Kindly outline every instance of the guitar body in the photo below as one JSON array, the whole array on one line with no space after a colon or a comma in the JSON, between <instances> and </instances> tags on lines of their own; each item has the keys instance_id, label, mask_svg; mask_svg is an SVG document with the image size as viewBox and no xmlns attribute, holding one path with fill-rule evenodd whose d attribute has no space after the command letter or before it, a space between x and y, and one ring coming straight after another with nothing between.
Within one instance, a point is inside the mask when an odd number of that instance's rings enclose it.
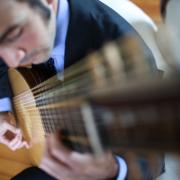
<instances>
[{"instance_id":1,"label":"guitar body","mask_svg":"<svg viewBox=\"0 0 180 180\"><path fill-rule=\"evenodd\" d=\"M10 70L9 75L10 80L12 88L14 95L16 98L16 102L14 105L14 107L18 121L18 122L15 123L22 129L24 136L25 140L32 143L32 147L29 149L23 148L19 150L13 151L12 151L4 145L0 144L0 179L3 180L10 179L17 174L25 169L29 167L38 165L41 159L42 153L43 153L44 141L44 131L41 122L41 118L39 112L36 108L35 101L32 105L33 111L32 113L30 108L30 111L23 107L23 103L30 101L33 102L34 100L33 94L27 94L29 95L18 99L18 95L28 90L30 90L30 87L26 80L18 70ZM37 77L33 79L31 76L31 81L34 80L36 81L33 83L40 83L37 79Z\"/></svg>"}]
</instances>

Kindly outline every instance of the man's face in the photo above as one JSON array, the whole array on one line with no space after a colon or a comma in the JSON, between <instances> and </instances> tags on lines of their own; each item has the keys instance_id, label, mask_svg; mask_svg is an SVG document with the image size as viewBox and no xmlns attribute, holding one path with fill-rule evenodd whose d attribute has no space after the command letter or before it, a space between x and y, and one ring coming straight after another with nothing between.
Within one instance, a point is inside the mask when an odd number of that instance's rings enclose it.
<instances>
[{"instance_id":1,"label":"man's face","mask_svg":"<svg viewBox=\"0 0 180 180\"><path fill-rule=\"evenodd\" d=\"M48 4L46 0L41 0L47 5L51 11L51 17L48 21L41 15L37 8L31 8L27 2L23 3L18 2L14 0L0 0L0 56L5 62L9 67L13 67L24 66L33 64L37 64L47 60L53 47L55 34L55 13L52 8L51 4Z\"/></svg>"}]
</instances>

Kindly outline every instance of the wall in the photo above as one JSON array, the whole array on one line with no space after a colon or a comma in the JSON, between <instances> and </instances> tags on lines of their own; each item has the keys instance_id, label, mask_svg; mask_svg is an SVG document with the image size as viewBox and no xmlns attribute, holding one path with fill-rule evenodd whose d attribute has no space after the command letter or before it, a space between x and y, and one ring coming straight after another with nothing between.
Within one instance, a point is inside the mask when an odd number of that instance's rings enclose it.
<instances>
[{"instance_id":1,"label":"wall","mask_svg":"<svg viewBox=\"0 0 180 180\"><path fill-rule=\"evenodd\" d=\"M152 18L158 25L161 21L161 20L159 8L160 0L132 0L132 1L145 11L151 18L152 16Z\"/></svg>"}]
</instances>

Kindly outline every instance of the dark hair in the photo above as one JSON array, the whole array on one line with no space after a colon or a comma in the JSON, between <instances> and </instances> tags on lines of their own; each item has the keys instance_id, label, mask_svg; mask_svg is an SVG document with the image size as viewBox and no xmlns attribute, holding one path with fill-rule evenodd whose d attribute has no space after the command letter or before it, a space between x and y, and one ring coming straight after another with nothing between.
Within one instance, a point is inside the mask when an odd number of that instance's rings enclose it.
<instances>
[{"instance_id":1,"label":"dark hair","mask_svg":"<svg viewBox=\"0 0 180 180\"><path fill-rule=\"evenodd\" d=\"M22 2L27 2L28 3L30 7L34 8L38 8L38 9L41 13L44 19L45 18L46 20L50 19L51 15L51 13L50 9L47 8L49 7L47 7L43 4L41 0L17 0L15 1Z\"/></svg>"},{"instance_id":2,"label":"dark hair","mask_svg":"<svg viewBox=\"0 0 180 180\"><path fill-rule=\"evenodd\" d=\"M160 3L160 9L162 17L165 18L166 14L166 8L169 1L170 0L161 0Z\"/></svg>"}]
</instances>

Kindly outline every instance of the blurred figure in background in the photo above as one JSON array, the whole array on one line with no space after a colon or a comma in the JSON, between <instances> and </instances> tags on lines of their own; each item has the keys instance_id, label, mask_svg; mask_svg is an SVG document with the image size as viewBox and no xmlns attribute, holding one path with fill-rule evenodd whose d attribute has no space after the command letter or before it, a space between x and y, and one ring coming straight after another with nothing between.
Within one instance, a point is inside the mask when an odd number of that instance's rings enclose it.
<instances>
[{"instance_id":1,"label":"blurred figure in background","mask_svg":"<svg viewBox=\"0 0 180 180\"><path fill-rule=\"evenodd\" d=\"M180 1L178 0L161 0L161 8L160 6L161 14L163 19L164 25L158 34L158 38L160 38L161 43L160 45L161 51L164 56L165 59L168 63L170 65L174 68L176 69L177 67L179 70L180 62L180 56L179 52L180 42L180 23L179 19L180 15ZM165 32L163 32L161 34L161 30Z\"/></svg>"},{"instance_id":2,"label":"blurred figure in background","mask_svg":"<svg viewBox=\"0 0 180 180\"><path fill-rule=\"evenodd\" d=\"M179 47L180 49L180 23L179 19L180 15L180 1L178 0L161 0L160 3L160 10L163 22L162 26L159 30L157 34L158 43L161 50L161 52L171 69L171 73L174 73L175 70L179 70L180 60ZM180 178L180 156L175 154L172 154L168 153L167 155L166 153L165 161L166 171L163 175L156 179L159 180L170 180L168 179L179 180Z\"/></svg>"}]
</instances>

